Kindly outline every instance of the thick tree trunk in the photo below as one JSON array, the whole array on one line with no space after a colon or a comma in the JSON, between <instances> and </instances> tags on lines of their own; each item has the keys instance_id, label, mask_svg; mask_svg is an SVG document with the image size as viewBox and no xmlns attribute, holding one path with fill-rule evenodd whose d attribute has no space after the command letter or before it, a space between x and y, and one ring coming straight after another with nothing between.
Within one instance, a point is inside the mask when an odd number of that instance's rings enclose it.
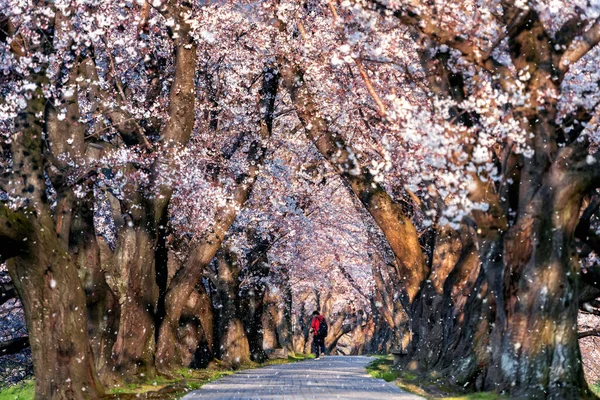
<instances>
[{"instance_id":1,"label":"thick tree trunk","mask_svg":"<svg viewBox=\"0 0 600 400\"><path fill-rule=\"evenodd\" d=\"M181 365L185 367L192 365L198 368L205 367L213 357L214 347L214 319L213 310L210 298L201 282L192 292L187 302L184 306L177 335L176 349L181 359Z\"/></svg>"},{"instance_id":2,"label":"thick tree trunk","mask_svg":"<svg viewBox=\"0 0 600 400\"><path fill-rule=\"evenodd\" d=\"M165 147L165 154L156 160L152 168L154 184L157 185L157 193L152 205L153 224L152 231L155 238L155 269L159 295L155 317L157 330L159 329L165 314L165 297L168 285L168 252L166 240L168 234L169 206L173 191L173 186L166 184L157 184L162 174L168 174L175 166L177 154L189 141L195 122L196 102L195 82L197 58L197 47L188 32L189 26L187 22L181 21L183 31L178 32L175 49L175 70L174 79L169 94L169 118L161 135L160 139ZM181 16L188 5L179 5Z\"/></svg>"},{"instance_id":3,"label":"thick tree trunk","mask_svg":"<svg viewBox=\"0 0 600 400\"><path fill-rule=\"evenodd\" d=\"M325 317L329 325L328 334L325 340L325 346L327 351L330 352L334 349L339 339L346 334L352 331L356 326L356 318L352 319L352 316L349 317L345 312L339 312L336 316L328 315Z\"/></svg>"},{"instance_id":4,"label":"thick tree trunk","mask_svg":"<svg viewBox=\"0 0 600 400\"><path fill-rule=\"evenodd\" d=\"M266 352L269 353L276 349L286 349L290 352L294 352L292 333L291 302L291 294L289 287L276 285L271 283L268 287L264 296L264 308L262 321L263 339L263 347Z\"/></svg>"},{"instance_id":5,"label":"thick tree trunk","mask_svg":"<svg viewBox=\"0 0 600 400\"><path fill-rule=\"evenodd\" d=\"M435 367L444 372L451 382L461 386L479 390L483 389L483 380L485 376L485 366L489 364L490 333L495 314L495 304L486 275L481 267L481 263L472 241L467 241L456 266L444 284L443 307L441 317L443 328L440 357Z\"/></svg>"},{"instance_id":6,"label":"thick tree trunk","mask_svg":"<svg viewBox=\"0 0 600 400\"><path fill-rule=\"evenodd\" d=\"M174 343L174 348L182 366L190 366L193 368L205 368L214 357L214 336L215 330L212 300L206 289L204 279L201 279L192 291L187 301L183 306L180 322L176 337L176 343ZM181 262L174 251L170 251L168 258L168 267L167 286L173 277L182 266Z\"/></svg>"},{"instance_id":7,"label":"thick tree trunk","mask_svg":"<svg viewBox=\"0 0 600 400\"><path fill-rule=\"evenodd\" d=\"M241 290L241 298L243 310L242 316L245 329L247 333L250 349L251 357L253 361L260 362L266 360L267 356L263 348L263 340L262 319L264 307L264 298L266 291L266 286L265 281L269 272L268 262L266 253L268 249L268 242L263 242L253 248L247 261L248 267L245 273L244 279L246 283Z\"/></svg>"},{"instance_id":8,"label":"thick tree trunk","mask_svg":"<svg viewBox=\"0 0 600 400\"><path fill-rule=\"evenodd\" d=\"M448 227L439 227L436 237L431 271L426 282L423 286L411 310L413 331L413 339L409 348L411 360L417 360L419 368L426 370L436 363L440 355L443 351L442 344L444 333L444 326L442 319L442 312L452 299L444 297L444 283L459 259L462 249L461 234Z\"/></svg>"},{"instance_id":9,"label":"thick tree trunk","mask_svg":"<svg viewBox=\"0 0 600 400\"><path fill-rule=\"evenodd\" d=\"M199 283L190 298L191 302L189 309L184 311L183 315L196 326L197 332L194 345L190 340L190 344L187 350L191 353L193 352L193 358L190 360L189 365L196 368L206 367L213 358L215 350L214 325L214 312L211 300L203 284ZM188 365L187 360L183 358L183 365Z\"/></svg>"},{"instance_id":10,"label":"thick tree trunk","mask_svg":"<svg viewBox=\"0 0 600 400\"><path fill-rule=\"evenodd\" d=\"M8 268L20 296L26 318L27 326L36 376L36 399L80 399L97 398L104 391L97 377L86 327L86 301L76 267L54 231L53 223L50 217L42 217L42 223L32 217L27 221L30 228L29 233L25 238L30 244L27 253L8 260ZM9 224L15 223L14 214L8 212Z\"/></svg>"},{"instance_id":11,"label":"thick tree trunk","mask_svg":"<svg viewBox=\"0 0 600 400\"><path fill-rule=\"evenodd\" d=\"M88 329L96 369L103 384L109 386L121 383L122 376L115 372L112 356L112 351L118 329L119 309L117 298L106 282L104 273L102 269L101 252L94 229L92 205L86 200L81 200L76 205L73 213L69 243L70 251L77 266L86 296Z\"/></svg>"},{"instance_id":12,"label":"thick tree trunk","mask_svg":"<svg viewBox=\"0 0 600 400\"><path fill-rule=\"evenodd\" d=\"M239 297L240 285L239 277L241 272L240 267L235 255L224 248L217 257L217 281L215 285L217 289L217 300L219 304L218 313L218 322L219 352L221 360L236 368L242 365L250 362L250 349L248 339L242 322L241 307L241 302Z\"/></svg>"},{"instance_id":13,"label":"thick tree trunk","mask_svg":"<svg viewBox=\"0 0 600 400\"><path fill-rule=\"evenodd\" d=\"M36 88L31 94L26 108L19 113L14 122L15 133L11 142L13 166L10 177L10 194L23 202L24 211L20 213L12 212L5 206L0 206L0 259L8 261L8 269L23 305L36 375L36 399L73 399L96 398L103 393L103 388L97 377L87 331L85 295L74 263L68 253L64 232L69 232L53 220L47 200L44 173L44 146L40 116L44 115L46 100L41 88L47 81L44 69L39 73L31 75L30 79Z\"/></svg>"},{"instance_id":14,"label":"thick tree trunk","mask_svg":"<svg viewBox=\"0 0 600 400\"><path fill-rule=\"evenodd\" d=\"M292 354L294 353L293 340L292 313L292 293L289 281L287 279L283 284L281 290L281 303L279 304L280 314L281 312L280 322L277 326L277 330L280 344L282 348L287 349Z\"/></svg>"},{"instance_id":15,"label":"thick tree trunk","mask_svg":"<svg viewBox=\"0 0 600 400\"><path fill-rule=\"evenodd\" d=\"M184 362L182 356L178 350L177 343L178 332L182 315L183 309L195 287L199 284L203 273L202 269L206 267L216 253L220 245L220 241L212 245L204 242L194 248L183 266L177 272L171 281L165 297L165 314L161 325L158 343L156 353L156 367L163 373L169 373L173 370L183 366Z\"/></svg>"},{"instance_id":16,"label":"thick tree trunk","mask_svg":"<svg viewBox=\"0 0 600 400\"><path fill-rule=\"evenodd\" d=\"M400 301L394 301L397 281L394 276L395 271L390 271L393 267L389 265L382 266L379 262L375 262L372 268L372 273L375 284L375 294L374 311L381 316L381 322L386 324L393 335L389 344L391 346L407 349L412 340L412 329L408 315Z\"/></svg>"},{"instance_id":17,"label":"thick tree trunk","mask_svg":"<svg viewBox=\"0 0 600 400\"><path fill-rule=\"evenodd\" d=\"M263 350L268 354L272 353L276 349L281 347L279 344L278 339L276 323L278 315L277 309L276 305L272 303L265 300L264 309L262 316L261 326L263 334L262 335L263 339L262 346Z\"/></svg>"},{"instance_id":18,"label":"thick tree trunk","mask_svg":"<svg viewBox=\"0 0 600 400\"><path fill-rule=\"evenodd\" d=\"M119 274L117 286L120 309L120 315L117 335L112 351L116 370L128 381L144 380L155 375L154 357L155 341L155 333L154 316L158 298L158 289L155 278L154 255L154 240L146 229L135 225L131 222L126 222L120 232L114 257L112 262Z\"/></svg>"},{"instance_id":19,"label":"thick tree trunk","mask_svg":"<svg viewBox=\"0 0 600 400\"><path fill-rule=\"evenodd\" d=\"M518 397L564 399L575 399L592 397L585 383L578 345L577 329L578 297L580 282L578 261L574 245L574 231L578 220L583 194L577 180L562 170L560 165L555 165L545 176L543 185L535 194L515 225L504 236L504 249L505 272L503 299L505 318L497 318L492 340L492 360L487 377L488 387L492 387Z\"/></svg>"},{"instance_id":20,"label":"thick tree trunk","mask_svg":"<svg viewBox=\"0 0 600 400\"><path fill-rule=\"evenodd\" d=\"M247 333L250 349L251 357L254 362L262 362L267 358L263 348L263 341L262 320L264 305L264 297L265 289L263 285L260 285L263 287L255 287L251 290L242 292L242 296L244 307L243 319L245 330Z\"/></svg>"}]
</instances>

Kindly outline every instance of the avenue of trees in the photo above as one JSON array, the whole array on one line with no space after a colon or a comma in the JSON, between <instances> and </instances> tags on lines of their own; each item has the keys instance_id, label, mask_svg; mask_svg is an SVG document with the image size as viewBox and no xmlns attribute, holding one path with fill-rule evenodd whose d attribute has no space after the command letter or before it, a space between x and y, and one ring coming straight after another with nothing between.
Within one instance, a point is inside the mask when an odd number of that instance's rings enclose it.
<instances>
[{"instance_id":1,"label":"avenue of trees","mask_svg":"<svg viewBox=\"0 0 600 400\"><path fill-rule=\"evenodd\" d=\"M401 366L436 373L465 388L498 392L514 398L593 399L584 377L578 338L600 332L577 332L578 310L600 315L600 152L600 3L593 0L309 0L305 1L57 0L0 0L0 273L0 304L19 304L25 316L28 337L0 344L3 355L30 347L38 399L99 399L110 387L159 375L172 376L183 367L203 368L216 358L235 368L251 360L262 361L275 351L309 352L310 312L319 307L329 320L328 348L343 347L354 353L403 351Z\"/></svg>"}]
</instances>

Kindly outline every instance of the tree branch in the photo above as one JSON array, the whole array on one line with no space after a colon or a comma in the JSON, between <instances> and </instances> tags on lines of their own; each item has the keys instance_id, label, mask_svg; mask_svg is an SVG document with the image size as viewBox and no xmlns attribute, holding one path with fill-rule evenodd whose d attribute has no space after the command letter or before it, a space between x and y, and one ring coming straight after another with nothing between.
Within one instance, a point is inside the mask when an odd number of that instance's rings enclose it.
<instances>
[{"instance_id":1,"label":"tree branch","mask_svg":"<svg viewBox=\"0 0 600 400\"><path fill-rule=\"evenodd\" d=\"M569 48L562 56L559 63L559 70L564 75L570 67L584 56L595 46L600 42L600 17L594 23L585 33L583 33L579 39L573 42Z\"/></svg>"},{"instance_id":2,"label":"tree branch","mask_svg":"<svg viewBox=\"0 0 600 400\"><path fill-rule=\"evenodd\" d=\"M578 333L578 338L580 339L591 336L600 336L600 329L594 329L590 330L584 331Z\"/></svg>"},{"instance_id":3,"label":"tree branch","mask_svg":"<svg viewBox=\"0 0 600 400\"><path fill-rule=\"evenodd\" d=\"M90 58L81 63L82 72L88 79L87 87L90 91L90 102L97 104L98 111L106 117L112 125L120 134L126 144L129 145L140 143L148 150L153 149L147 138L144 131L135 118L119 104L115 104L114 99L117 97L111 95L100 87L99 81L94 60Z\"/></svg>"},{"instance_id":4,"label":"tree branch","mask_svg":"<svg viewBox=\"0 0 600 400\"><path fill-rule=\"evenodd\" d=\"M495 75L500 74L502 78L501 81L505 85L513 80L513 73L505 66L495 60L468 38L449 31L444 30L439 23L429 16L422 14L414 7L410 5L404 5L399 9L392 9L383 0L368 0L377 11L388 13L390 12L406 26L413 28L439 45L445 45L459 51L466 60L481 67L487 71Z\"/></svg>"},{"instance_id":5,"label":"tree branch","mask_svg":"<svg viewBox=\"0 0 600 400\"><path fill-rule=\"evenodd\" d=\"M0 343L0 357L4 356L18 353L30 346L29 341L29 337L27 336L22 337L3 342Z\"/></svg>"},{"instance_id":6,"label":"tree branch","mask_svg":"<svg viewBox=\"0 0 600 400\"><path fill-rule=\"evenodd\" d=\"M582 18L583 11L578 9L576 15L567 21L558 31L555 36L556 39L554 41L556 45L562 46L569 47L573 41L577 36L581 35L581 30L584 26Z\"/></svg>"}]
</instances>

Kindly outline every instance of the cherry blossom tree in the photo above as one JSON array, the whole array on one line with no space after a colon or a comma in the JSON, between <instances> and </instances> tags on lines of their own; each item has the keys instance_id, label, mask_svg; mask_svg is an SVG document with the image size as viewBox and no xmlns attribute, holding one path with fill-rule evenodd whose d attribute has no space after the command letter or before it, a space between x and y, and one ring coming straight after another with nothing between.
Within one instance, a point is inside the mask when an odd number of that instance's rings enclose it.
<instances>
[{"instance_id":1,"label":"cherry blossom tree","mask_svg":"<svg viewBox=\"0 0 600 400\"><path fill-rule=\"evenodd\" d=\"M140 1L46 1L0 0L0 138L0 262L5 262L24 309L35 371L53 370L35 377L38 398L93 398L102 395L104 386L165 374L218 357L234 366L265 358L271 348L307 351L306 315L320 307L330 319L329 348L350 335L370 349L402 348L407 364L438 371L460 386L534 398L592 398L583 377L578 346L577 311L598 297L597 261L598 169L598 51L600 6L594 1L307 1L219 2Z\"/></svg>"}]
</instances>

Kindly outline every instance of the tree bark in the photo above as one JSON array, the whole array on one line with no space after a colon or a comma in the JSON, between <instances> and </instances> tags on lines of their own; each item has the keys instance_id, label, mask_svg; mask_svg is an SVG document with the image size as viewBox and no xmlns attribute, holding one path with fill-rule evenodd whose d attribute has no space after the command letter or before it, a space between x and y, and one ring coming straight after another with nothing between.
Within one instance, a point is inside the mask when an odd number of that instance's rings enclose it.
<instances>
[{"instance_id":1,"label":"tree bark","mask_svg":"<svg viewBox=\"0 0 600 400\"><path fill-rule=\"evenodd\" d=\"M271 282L264 295L264 303L262 323L263 337L263 348L268 353L276 349L286 349L293 354L294 351L292 333L291 302L291 292L286 284L279 285Z\"/></svg>"},{"instance_id":2,"label":"tree bark","mask_svg":"<svg viewBox=\"0 0 600 400\"><path fill-rule=\"evenodd\" d=\"M221 360L235 368L239 367L250 362L250 349L248 339L242 322L241 303L239 296L240 288L240 277L241 269L235 255L226 249L222 249L220 254L217 257L217 281L215 285L217 289L217 300L219 304L218 313L218 322L219 352Z\"/></svg>"},{"instance_id":3,"label":"tree bark","mask_svg":"<svg viewBox=\"0 0 600 400\"><path fill-rule=\"evenodd\" d=\"M244 273L244 283L241 289L241 295L243 311L242 315L244 325L248 338L252 360L256 362L262 362L268 358L264 351L263 346L262 318L264 307L264 298L266 291L266 281L269 271L267 254L270 244L256 235L253 231L249 231L248 235L251 240L259 242L251 250L246 261L248 266Z\"/></svg>"},{"instance_id":4,"label":"tree bark","mask_svg":"<svg viewBox=\"0 0 600 400\"><path fill-rule=\"evenodd\" d=\"M511 272L504 275L504 311L506 315L503 320L497 319L492 345L493 350L488 377L488 385L493 385L516 396L539 398L573 399L591 397L584 379L578 344L577 325L579 282L579 267L574 245L574 232L579 216L583 194L580 182L568 173L560 163L556 163L544 178L542 187L535 194L516 224L505 234L504 245L505 270Z\"/></svg>"},{"instance_id":5,"label":"tree bark","mask_svg":"<svg viewBox=\"0 0 600 400\"><path fill-rule=\"evenodd\" d=\"M154 313L158 299L158 290L155 278L154 253L154 245L155 241L142 222L133 223L127 220L121 229L112 263L118 269L119 273L117 284L120 308L120 315L116 339L112 351L116 370L128 381L144 380L155 375L154 357L155 341Z\"/></svg>"},{"instance_id":6,"label":"tree bark","mask_svg":"<svg viewBox=\"0 0 600 400\"><path fill-rule=\"evenodd\" d=\"M102 266L101 253L97 238L94 229L93 222L92 199L81 199L74 206L69 243L70 252L77 266L86 296L87 310L88 332L96 369L103 384L107 386L111 386L122 383L122 376L116 373L112 356L112 351L118 329L118 325L120 310L116 295L107 284Z\"/></svg>"},{"instance_id":7,"label":"tree bark","mask_svg":"<svg viewBox=\"0 0 600 400\"><path fill-rule=\"evenodd\" d=\"M413 340L410 347L411 359L419 361L419 368L426 370L436 363L443 350L442 343L443 337L442 313L445 305L452 300L444 296L444 283L457 263L463 248L460 234L449 227L438 227L436 235L431 271L416 300L411 312L413 329Z\"/></svg>"},{"instance_id":8,"label":"tree bark","mask_svg":"<svg viewBox=\"0 0 600 400\"><path fill-rule=\"evenodd\" d=\"M97 377L86 327L85 298L75 265L55 233L51 218L44 216L41 222L31 215L27 220L30 233L24 237L30 244L27 254L9 259L7 264L9 272L19 293L26 319L34 366L36 373L36 399L80 399L97 398L103 392L103 388ZM14 222L18 217L3 208L4 217Z\"/></svg>"}]
</instances>

